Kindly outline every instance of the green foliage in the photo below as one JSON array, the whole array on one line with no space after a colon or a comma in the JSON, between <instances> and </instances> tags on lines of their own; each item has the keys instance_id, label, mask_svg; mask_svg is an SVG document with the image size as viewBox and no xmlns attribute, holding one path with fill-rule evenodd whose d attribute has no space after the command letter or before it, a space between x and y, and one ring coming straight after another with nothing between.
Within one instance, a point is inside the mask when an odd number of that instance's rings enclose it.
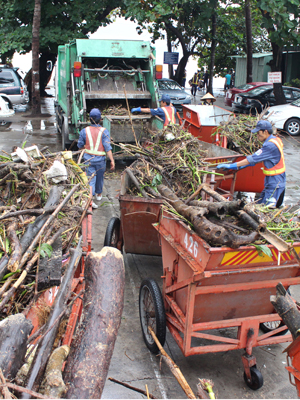
<instances>
[{"instance_id":1,"label":"green foliage","mask_svg":"<svg viewBox=\"0 0 300 400\"><path fill-rule=\"evenodd\" d=\"M259 255L261 256L262 254L263 253L267 255L268 257L272 258L272 253L270 249L271 248L269 248L265 245L257 245L253 244L253 245L257 250Z\"/></svg>"},{"instance_id":2,"label":"green foliage","mask_svg":"<svg viewBox=\"0 0 300 400\"><path fill-rule=\"evenodd\" d=\"M45 258L47 254L48 258L52 257L51 256L53 251L52 246L46 243L42 243L38 250L42 258Z\"/></svg>"},{"instance_id":3,"label":"green foliage","mask_svg":"<svg viewBox=\"0 0 300 400\"><path fill-rule=\"evenodd\" d=\"M56 0L48 1L42 0L41 5L40 51L55 54L59 45L66 43L75 38L83 38L88 37L88 34L94 32L102 25L107 25L110 21L109 13L117 7L122 6L122 0L104 0L100 2L94 1L89 1L87 6L86 0ZM31 50L32 27L34 0L28 0L25 5L24 0L0 0L1 13L0 22L0 52L2 59L11 59L15 51L22 53L26 53Z\"/></svg>"},{"instance_id":4,"label":"green foliage","mask_svg":"<svg viewBox=\"0 0 300 400\"><path fill-rule=\"evenodd\" d=\"M296 78L294 79L292 79L291 82L284 83L284 86L287 86L300 88L300 79Z\"/></svg>"}]
</instances>

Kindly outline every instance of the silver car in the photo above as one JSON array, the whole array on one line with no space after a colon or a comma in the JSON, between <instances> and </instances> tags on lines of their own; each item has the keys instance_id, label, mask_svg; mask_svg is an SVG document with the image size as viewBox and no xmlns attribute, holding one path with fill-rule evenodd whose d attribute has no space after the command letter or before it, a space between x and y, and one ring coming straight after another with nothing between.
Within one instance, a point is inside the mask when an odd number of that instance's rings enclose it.
<instances>
[{"instance_id":1,"label":"silver car","mask_svg":"<svg viewBox=\"0 0 300 400\"><path fill-rule=\"evenodd\" d=\"M159 79L157 80L158 84L159 94L160 98L163 94L166 94L170 96L171 102L177 110L182 110L182 104L191 104L191 100L192 96L187 93L183 87L179 85L176 81L170 79L164 78L163 79Z\"/></svg>"},{"instance_id":2,"label":"silver car","mask_svg":"<svg viewBox=\"0 0 300 400\"><path fill-rule=\"evenodd\" d=\"M0 95L12 106L16 105L25 104L29 102L29 94L26 86L22 78L17 71L19 70L16 68L10 67L6 65L0 65Z\"/></svg>"}]
</instances>

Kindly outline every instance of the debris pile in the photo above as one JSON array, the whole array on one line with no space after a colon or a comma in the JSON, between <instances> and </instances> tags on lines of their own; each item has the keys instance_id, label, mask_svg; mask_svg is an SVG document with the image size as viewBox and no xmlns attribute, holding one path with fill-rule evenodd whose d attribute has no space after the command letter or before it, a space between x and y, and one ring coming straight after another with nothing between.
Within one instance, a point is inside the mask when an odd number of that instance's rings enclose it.
<instances>
[{"instance_id":1,"label":"debris pile","mask_svg":"<svg viewBox=\"0 0 300 400\"><path fill-rule=\"evenodd\" d=\"M53 154L47 151L43 153L37 149L38 156L33 158L22 149L18 148L12 156L0 156L0 292L0 320L15 313L24 311L25 307L30 307L35 292L54 285L52 280L44 270L47 266L51 266L54 281L60 283L62 254L66 260L70 248L76 246L80 235L82 218L88 212L90 189L86 176L80 168L72 159L72 153L68 152ZM37 264L42 266L37 274ZM27 162L22 161L26 155ZM36 280L40 276L39 282Z\"/></svg>"},{"instance_id":2,"label":"debris pile","mask_svg":"<svg viewBox=\"0 0 300 400\"><path fill-rule=\"evenodd\" d=\"M128 187L128 194L145 197L161 199L169 211L173 212L191 226L199 236L212 246L225 246L236 248L240 246L254 243L258 240L258 246L268 243L261 235L259 231L262 226L267 229L274 213L266 208L257 207L253 209L249 209L244 201L228 201L205 183L204 176L208 174L216 174L215 170L209 170L210 165L205 160L206 152L202 150L201 142L179 126L175 125L169 127L161 133L153 136L152 141L147 141L142 145L121 145L123 150L139 158L124 172L130 177L132 185ZM293 237L293 241L297 241L300 235L298 222L294 221L293 230L280 223L281 230L271 226L271 230L284 240ZM271 216L265 219L266 213ZM259 214L257 209L263 210ZM282 218L288 218L282 214ZM209 201L213 198L214 202Z\"/></svg>"}]
</instances>

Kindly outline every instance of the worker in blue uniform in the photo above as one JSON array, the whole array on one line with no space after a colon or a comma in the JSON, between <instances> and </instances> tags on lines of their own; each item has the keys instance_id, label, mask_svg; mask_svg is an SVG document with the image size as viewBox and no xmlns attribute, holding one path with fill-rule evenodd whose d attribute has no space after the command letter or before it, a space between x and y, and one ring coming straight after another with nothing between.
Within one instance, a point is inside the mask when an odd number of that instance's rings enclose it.
<instances>
[{"instance_id":1,"label":"worker in blue uniform","mask_svg":"<svg viewBox=\"0 0 300 400\"><path fill-rule=\"evenodd\" d=\"M264 166L263 171L265 175L264 189L258 202L266 205L271 208L277 208L282 205L284 198L286 182L285 164L283 150L283 144L280 138L273 135L272 132L272 126L270 122L265 120L261 120L257 122L256 128L252 130L252 134L257 132L257 139L264 145L255 153L238 162L230 164L219 164L216 169L228 169L237 170L263 162Z\"/></svg>"},{"instance_id":2,"label":"worker in blue uniform","mask_svg":"<svg viewBox=\"0 0 300 400\"><path fill-rule=\"evenodd\" d=\"M85 152L82 159L88 164L87 174L89 177L94 175L89 183L92 188L92 195L95 196L97 201L101 201L104 179L104 173L106 169L106 154L111 161L110 169L114 171L115 165L112 153L112 148L110 142L110 135L108 130L100 125L101 113L99 109L95 108L90 111L89 116L91 122L91 126L85 128L80 131L78 142L78 149L85 148ZM98 205L94 202L92 202L92 208L98 208Z\"/></svg>"},{"instance_id":3,"label":"worker in blue uniform","mask_svg":"<svg viewBox=\"0 0 300 400\"><path fill-rule=\"evenodd\" d=\"M171 104L171 101L169 95L165 94L163 94L160 100L160 107L155 109L149 108L142 108L140 107L131 109L131 113L138 112L147 113L151 113L151 115L156 116L157 116L162 119L164 123L164 127L168 125L169 124L175 124L176 122L176 111L175 107Z\"/></svg>"}]
</instances>

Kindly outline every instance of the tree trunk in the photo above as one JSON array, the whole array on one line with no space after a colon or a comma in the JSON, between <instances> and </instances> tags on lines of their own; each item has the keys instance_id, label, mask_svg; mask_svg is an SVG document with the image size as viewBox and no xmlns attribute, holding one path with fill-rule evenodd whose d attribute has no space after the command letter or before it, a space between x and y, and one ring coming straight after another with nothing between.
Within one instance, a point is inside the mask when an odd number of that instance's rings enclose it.
<instances>
[{"instance_id":1,"label":"tree trunk","mask_svg":"<svg viewBox=\"0 0 300 400\"><path fill-rule=\"evenodd\" d=\"M245 15L246 35L246 39L247 59L247 75L246 82L252 82L253 80L252 67L252 56L253 52L252 37L252 28L251 13L250 0L245 0Z\"/></svg>"},{"instance_id":2,"label":"tree trunk","mask_svg":"<svg viewBox=\"0 0 300 400\"><path fill-rule=\"evenodd\" d=\"M210 60L209 73L209 77L208 92L212 94L213 94L213 82L214 68L215 62L216 42L216 35L217 21L217 17L216 13L213 13L211 19L212 23L211 36L211 51Z\"/></svg>"},{"instance_id":3,"label":"tree trunk","mask_svg":"<svg viewBox=\"0 0 300 400\"><path fill-rule=\"evenodd\" d=\"M32 114L37 115L41 113L40 96L40 86L39 63L39 37L41 17L41 0L35 0L34 14L33 18L32 33Z\"/></svg>"},{"instance_id":4,"label":"tree trunk","mask_svg":"<svg viewBox=\"0 0 300 400\"><path fill-rule=\"evenodd\" d=\"M169 79L173 79L174 77L173 66L174 65L170 64L168 66ZM170 38L169 40L168 32L167 34L167 42L168 52L172 52L172 44Z\"/></svg>"},{"instance_id":5,"label":"tree trunk","mask_svg":"<svg viewBox=\"0 0 300 400\"><path fill-rule=\"evenodd\" d=\"M273 59L270 64L272 73L273 72L282 71L282 47L280 47L276 44L272 42L273 58ZM284 94L282 86L282 83L274 83L274 93L276 101L276 104L286 104L286 100Z\"/></svg>"},{"instance_id":6,"label":"tree trunk","mask_svg":"<svg viewBox=\"0 0 300 400\"><path fill-rule=\"evenodd\" d=\"M187 63L190 55L188 52L185 52L181 59L180 59L174 78L174 80L181 85L182 85L182 82ZM187 76L186 78L187 82L192 78Z\"/></svg>"},{"instance_id":7,"label":"tree trunk","mask_svg":"<svg viewBox=\"0 0 300 400\"><path fill-rule=\"evenodd\" d=\"M82 322L77 331L66 366L64 377L64 381L68 388L65 398L80 399L101 398L102 393L106 379L114 346L121 320L124 298L125 273L123 259L119 250L109 247L105 247L98 253L93 252L86 258L85 275L86 288L83 301Z\"/></svg>"}]
</instances>

